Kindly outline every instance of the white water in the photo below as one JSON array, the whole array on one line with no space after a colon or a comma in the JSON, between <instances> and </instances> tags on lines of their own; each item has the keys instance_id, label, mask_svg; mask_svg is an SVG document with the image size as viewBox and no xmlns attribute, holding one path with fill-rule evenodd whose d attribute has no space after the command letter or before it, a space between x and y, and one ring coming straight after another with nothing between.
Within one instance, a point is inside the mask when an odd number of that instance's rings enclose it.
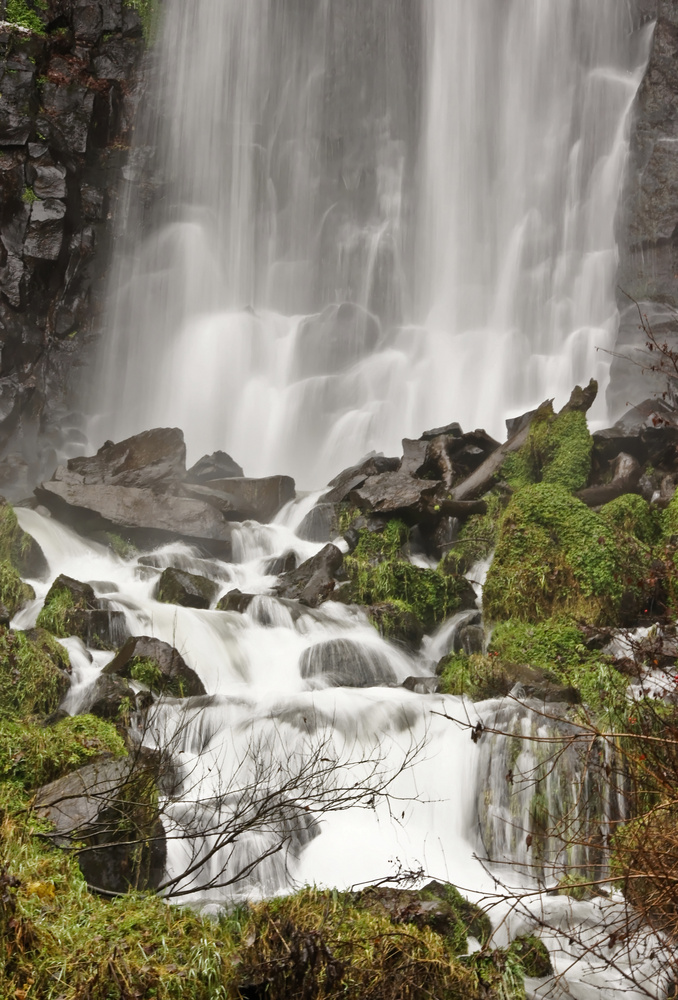
<instances>
[{"instance_id":1,"label":"white water","mask_svg":"<svg viewBox=\"0 0 678 1000\"><path fill-rule=\"evenodd\" d=\"M250 476L286 471L305 488L318 486L372 448L398 453L400 439L455 419L502 436L504 418L553 395L562 403L574 384L596 376L602 385L593 419L604 420L608 357L595 349L612 347L617 328L615 223L627 156L631 107L646 64L652 26L634 32L628 0L191 0L167 0L149 91L142 103L131 165L94 407L93 438L120 437L152 426L177 425L185 429L190 459L221 447L234 453Z\"/></svg>"},{"instance_id":2,"label":"white water","mask_svg":"<svg viewBox=\"0 0 678 1000\"><path fill-rule=\"evenodd\" d=\"M220 595L243 581L260 596L244 614L192 610L160 604L152 596L159 571L135 559L124 560L34 511L18 509L19 522L41 545L49 563L51 581L60 571L92 583L98 596L125 610L131 633L156 636L174 645L203 680L208 698L159 701L143 738L152 745L170 746L179 779L178 789L167 803L164 821L169 834L167 872L190 894L176 898L211 908L234 896L279 892L304 883L348 887L422 867L428 876L452 881L472 897L490 903L498 944L537 927L552 952L555 969L564 977L558 985L533 983L534 995L571 996L585 1000L611 1000L622 987L629 998L661 994L651 950L658 945L642 936L611 949L597 947L626 917L623 901L609 896L588 904L540 892L573 863L588 867L586 850L564 860L558 840L547 841L543 863L536 863L526 844L536 769L544 762L528 742L512 757L510 737L486 734L475 745L466 724L482 721L502 731L547 734L551 724L514 703L495 701L474 705L458 698L416 695L397 686L408 674L426 675L452 641L452 621L415 656L384 642L361 614L334 602L293 615L284 603L264 594L274 579L261 573L269 557L294 549L303 557L320 547L300 540L285 525L242 525L242 562L228 564L202 559L185 545L174 544L155 551L153 563L201 571L219 583ZM418 747L414 760L395 780L388 798L370 808L333 812L314 809L316 827L304 836L297 800L292 797L288 819L294 832L288 850L263 861L244 882L229 889L198 886L262 853L280 838L280 815L242 835L234 853L224 850L201 865L194 880L182 876L198 848L204 854L213 840L215 823L232 822L235 810L275 789L313 756L317 769L327 760L340 762L333 779L338 790L374 771L396 775L407 753ZM307 651L338 640L351 644L356 678L373 663L388 664L392 686L332 687L331 678L303 677L300 668ZM73 662L73 685L64 706L71 712L87 711L87 691L111 654L88 652L78 639L65 640ZM540 789L554 814L566 812L565 787L574 803L583 786L575 754L563 770L542 776ZM49 582L35 580L37 600L14 620L14 627L29 627L36 618ZM581 939L597 948L583 958ZM299 519L291 508L283 519L292 524ZM513 785L506 781L508 767L513 767ZM490 867L477 859L493 857Z\"/></svg>"}]
</instances>

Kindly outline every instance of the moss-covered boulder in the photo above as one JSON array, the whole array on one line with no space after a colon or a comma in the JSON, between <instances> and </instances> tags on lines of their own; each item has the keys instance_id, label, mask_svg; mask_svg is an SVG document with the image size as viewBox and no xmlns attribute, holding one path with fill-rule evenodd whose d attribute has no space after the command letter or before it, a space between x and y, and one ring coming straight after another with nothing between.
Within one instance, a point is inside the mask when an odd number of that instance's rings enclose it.
<instances>
[{"instance_id":1,"label":"moss-covered boulder","mask_svg":"<svg viewBox=\"0 0 678 1000\"><path fill-rule=\"evenodd\" d=\"M70 682L67 671L69 655L48 633L38 629L24 632L0 628L0 718L28 718L34 716L47 716L55 711L69 687Z\"/></svg>"},{"instance_id":2,"label":"moss-covered boulder","mask_svg":"<svg viewBox=\"0 0 678 1000\"><path fill-rule=\"evenodd\" d=\"M395 599L370 606L366 610L369 620L385 639L414 651L419 650L424 635L422 624L408 605Z\"/></svg>"},{"instance_id":3,"label":"moss-covered boulder","mask_svg":"<svg viewBox=\"0 0 678 1000\"><path fill-rule=\"evenodd\" d=\"M117 675L143 684L156 694L177 697L199 696L206 693L203 683L198 676L188 665L178 651L168 644L152 637L141 636L130 638L103 671L104 675Z\"/></svg>"},{"instance_id":4,"label":"moss-covered boulder","mask_svg":"<svg viewBox=\"0 0 678 1000\"><path fill-rule=\"evenodd\" d=\"M97 598L91 585L60 574L51 585L37 619L37 625L59 638L79 636L86 645L95 649L106 650L117 649L129 636L124 613L110 608L106 602Z\"/></svg>"},{"instance_id":5,"label":"moss-covered boulder","mask_svg":"<svg viewBox=\"0 0 678 1000\"><path fill-rule=\"evenodd\" d=\"M0 719L0 781L16 782L29 791L54 780L82 766L92 759L103 754L121 757L127 752L122 738L113 725L89 714L65 718L51 727L25 723L17 720Z\"/></svg>"},{"instance_id":6,"label":"moss-covered boulder","mask_svg":"<svg viewBox=\"0 0 678 1000\"><path fill-rule=\"evenodd\" d=\"M633 604L642 602L642 578L647 566L648 554L635 537L617 530L610 519L589 509L563 486L542 483L521 489L512 499L501 520L495 556L488 573L483 595L484 612L490 621L512 620L538 622L557 616L569 617L597 624L621 624L622 602L625 601L624 616L633 616Z\"/></svg>"},{"instance_id":7,"label":"moss-covered boulder","mask_svg":"<svg viewBox=\"0 0 678 1000\"><path fill-rule=\"evenodd\" d=\"M8 562L24 577L41 578L47 575L48 565L43 552L38 543L30 535L23 531L19 525L14 509L0 497L0 562Z\"/></svg>"},{"instance_id":8,"label":"moss-covered boulder","mask_svg":"<svg viewBox=\"0 0 678 1000\"><path fill-rule=\"evenodd\" d=\"M550 403L542 406L533 419L527 441L519 451L509 456L504 463L503 474L510 485L515 489L541 482L560 486L572 493L586 486L590 474L593 440L589 432L585 413L578 410L565 410L555 415Z\"/></svg>"},{"instance_id":9,"label":"moss-covered boulder","mask_svg":"<svg viewBox=\"0 0 678 1000\"><path fill-rule=\"evenodd\" d=\"M155 594L155 599L163 603L180 605L187 608L208 609L218 593L218 585L208 578L170 567L164 570L159 579Z\"/></svg>"},{"instance_id":10,"label":"moss-covered boulder","mask_svg":"<svg viewBox=\"0 0 678 1000\"><path fill-rule=\"evenodd\" d=\"M6 610L9 617L13 617L27 602L35 598L35 592L31 586L23 581L14 566L7 560L2 560L0 564L0 603Z\"/></svg>"}]
</instances>

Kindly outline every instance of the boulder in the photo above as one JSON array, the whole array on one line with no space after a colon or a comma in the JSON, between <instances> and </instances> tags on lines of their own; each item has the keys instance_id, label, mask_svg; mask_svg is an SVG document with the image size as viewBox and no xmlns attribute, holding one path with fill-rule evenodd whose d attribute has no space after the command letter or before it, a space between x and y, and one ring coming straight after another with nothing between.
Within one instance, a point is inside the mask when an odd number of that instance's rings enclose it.
<instances>
[{"instance_id":1,"label":"boulder","mask_svg":"<svg viewBox=\"0 0 678 1000\"><path fill-rule=\"evenodd\" d=\"M410 676L405 680L401 686L406 689L418 694L435 694L440 692L441 686L440 678L436 676L425 676L421 677L415 676Z\"/></svg>"},{"instance_id":2,"label":"boulder","mask_svg":"<svg viewBox=\"0 0 678 1000\"><path fill-rule=\"evenodd\" d=\"M297 601L310 607L316 607L328 598L335 587L335 575L343 563L343 555L337 547L329 543L317 554L304 562L296 569L281 576L275 588L275 595Z\"/></svg>"},{"instance_id":3,"label":"boulder","mask_svg":"<svg viewBox=\"0 0 678 1000\"><path fill-rule=\"evenodd\" d=\"M186 473L186 483L201 484L214 480L245 477L243 470L226 452L218 451L208 456L204 456Z\"/></svg>"},{"instance_id":4,"label":"boulder","mask_svg":"<svg viewBox=\"0 0 678 1000\"><path fill-rule=\"evenodd\" d=\"M153 889L161 884L166 858L165 834L155 806L157 761L149 755L139 752L132 756L120 759L101 758L39 789L35 797L34 806L37 816L54 824L52 839L62 847L83 846L78 855L79 864L90 888L108 893L124 893L131 889ZM142 840L141 856L137 846Z\"/></svg>"},{"instance_id":5,"label":"boulder","mask_svg":"<svg viewBox=\"0 0 678 1000\"><path fill-rule=\"evenodd\" d=\"M276 576L290 572L297 568L297 556L293 551L289 551L277 556L272 557L265 562L263 569L264 574Z\"/></svg>"},{"instance_id":6,"label":"boulder","mask_svg":"<svg viewBox=\"0 0 678 1000\"><path fill-rule=\"evenodd\" d=\"M304 679L321 678L332 686L362 687L387 686L395 684L396 677L387 657L381 650L346 639L332 639L312 645L302 653L299 666L301 675Z\"/></svg>"},{"instance_id":7,"label":"boulder","mask_svg":"<svg viewBox=\"0 0 678 1000\"><path fill-rule=\"evenodd\" d=\"M132 688L124 678L116 676L110 676L103 673L96 678L90 689L86 693L86 697L81 707L82 711L110 721L123 720L137 709L137 698Z\"/></svg>"},{"instance_id":8,"label":"boulder","mask_svg":"<svg viewBox=\"0 0 678 1000\"><path fill-rule=\"evenodd\" d=\"M213 505L202 500L196 500L160 492L156 490L112 485L82 485L55 480L42 484L34 491L40 502L60 519L84 532L107 531L118 532L123 528L124 534L141 545L161 544L170 540L180 539L199 543L209 550L225 558L229 558L231 545L231 526Z\"/></svg>"},{"instance_id":9,"label":"boulder","mask_svg":"<svg viewBox=\"0 0 678 1000\"><path fill-rule=\"evenodd\" d=\"M384 638L413 651L419 650L423 638L424 631L421 623L415 614L408 609L397 604L386 601L366 608L367 615L371 622Z\"/></svg>"},{"instance_id":10,"label":"boulder","mask_svg":"<svg viewBox=\"0 0 678 1000\"><path fill-rule=\"evenodd\" d=\"M328 484L329 489L319 500L319 504L336 504L346 500L353 489L362 485L368 477L389 472L396 472L400 468L401 460L397 458L392 458L381 455L370 455L361 463L344 470Z\"/></svg>"},{"instance_id":11,"label":"boulder","mask_svg":"<svg viewBox=\"0 0 678 1000\"><path fill-rule=\"evenodd\" d=\"M97 598L91 586L61 574L53 582L46 596L43 607L37 618L37 625L60 638L76 635L89 647L102 650L115 649L128 638L129 634L124 613L111 608L108 601Z\"/></svg>"},{"instance_id":12,"label":"boulder","mask_svg":"<svg viewBox=\"0 0 678 1000\"><path fill-rule=\"evenodd\" d=\"M208 610L218 591L218 585L207 578L169 567L164 570L159 579L155 593L155 599L163 603L175 604L188 608Z\"/></svg>"},{"instance_id":13,"label":"boulder","mask_svg":"<svg viewBox=\"0 0 678 1000\"><path fill-rule=\"evenodd\" d=\"M255 595L242 593L238 588L230 591L220 598L216 606L216 610L242 613L246 611Z\"/></svg>"},{"instance_id":14,"label":"boulder","mask_svg":"<svg viewBox=\"0 0 678 1000\"><path fill-rule=\"evenodd\" d=\"M216 479L210 480L200 485L188 485L184 487L184 494L191 496L204 497L207 501L216 504L226 519L234 521L255 520L264 523L271 521L278 512L296 496L294 479L287 476L273 476L258 479L245 477Z\"/></svg>"},{"instance_id":15,"label":"boulder","mask_svg":"<svg viewBox=\"0 0 678 1000\"><path fill-rule=\"evenodd\" d=\"M625 494L638 491L640 481L642 473L642 467L634 456L621 452L612 463L612 478L610 482L601 485L589 487L578 491L575 495L590 507L601 506Z\"/></svg>"},{"instance_id":16,"label":"boulder","mask_svg":"<svg viewBox=\"0 0 678 1000\"><path fill-rule=\"evenodd\" d=\"M331 503L319 503L304 516L296 531L297 536L304 540L315 542L328 542L339 533L338 522L338 513L336 505Z\"/></svg>"},{"instance_id":17,"label":"boulder","mask_svg":"<svg viewBox=\"0 0 678 1000\"><path fill-rule=\"evenodd\" d=\"M186 475L185 465L186 449L182 430L175 428L158 428L141 433L116 444L108 440L93 457L79 457L68 460L66 474L59 468L53 479L68 482L77 482L83 485L107 485L131 487L156 487L182 480Z\"/></svg>"},{"instance_id":18,"label":"boulder","mask_svg":"<svg viewBox=\"0 0 678 1000\"><path fill-rule=\"evenodd\" d=\"M319 314L302 320L297 331L294 355L294 366L296 377L300 379L320 375L332 375L351 366L372 352L379 342L381 331L379 320L359 306L348 302L328 306Z\"/></svg>"},{"instance_id":19,"label":"boulder","mask_svg":"<svg viewBox=\"0 0 678 1000\"><path fill-rule=\"evenodd\" d=\"M397 515L411 522L427 519L438 520L443 517L465 517L477 513L486 513L486 503L481 500L456 500L441 482L414 478L400 472L390 472L370 477L361 485L350 492L348 498L351 503L366 512L393 515Z\"/></svg>"},{"instance_id":20,"label":"boulder","mask_svg":"<svg viewBox=\"0 0 678 1000\"><path fill-rule=\"evenodd\" d=\"M197 674L188 666L178 651L168 644L156 638L142 636L130 638L119 651L115 657L103 670L103 675L116 675L123 678L132 679L145 684L156 694L183 697L201 696L206 694L204 686Z\"/></svg>"}]
</instances>

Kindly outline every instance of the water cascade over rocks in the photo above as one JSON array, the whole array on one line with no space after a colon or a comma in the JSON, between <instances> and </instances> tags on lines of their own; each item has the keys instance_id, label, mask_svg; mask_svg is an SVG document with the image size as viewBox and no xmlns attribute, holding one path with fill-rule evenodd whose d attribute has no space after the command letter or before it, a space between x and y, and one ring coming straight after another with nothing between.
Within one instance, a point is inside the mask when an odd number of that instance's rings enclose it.
<instances>
[{"instance_id":1,"label":"water cascade over rocks","mask_svg":"<svg viewBox=\"0 0 678 1000\"><path fill-rule=\"evenodd\" d=\"M316 488L373 448L396 452L402 439L448 421L452 399L457 419L500 436L504 418L551 395L562 404L573 383L595 376L605 389L611 348L617 327L615 222L628 151L630 111L646 64L652 27L636 30L627 0L561 0L557 3L526 3L522 0L320 0L166 0L149 89L140 109L93 409L100 415L90 430L97 443L157 426L182 426L191 458L225 447L240 455L252 476L285 470L304 488ZM604 391L600 393L594 420L606 419Z\"/></svg>"},{"instance_id":2,"label":"water cascade over rocks","mask_svg":"<svg viewBox=\"0 0 678 1000\"><path fill-rule=\"evenodd\" d=\"M494 677L495 690L513 695L476 700L440 693L440 658L456 651L482 652L487 641L473 587L444 557L460 521L487 512L489 500L452 501L440 467L436 478L417 480L419 468L462 455L461 478L453 491L483 495L499 477L497 456L524 455L525 428L546 419L549 427L584 423L596 391L577 389L558 417L546 406L513 425L513 437L470 452L463 442L479 439L453 424L406 443L403 459L371 459L337 477L327 493L286 502L270 522L223 520L215 538L182 536L180 523L158 538L148 526L108 523L105 497L96 521L76 496L69 499L69 519L88 535L78 534L41 508L17 508L20 525L39 544L46 561L29 581L35 592L13 619L12 628L55 627L70 654L73 675L61 708L72 714L91 711L110 719L131 712L132 733L150 750L169 754L171 765L162 782L164 846L152 856L157 885L169 887L177 899L214 911L232 899L280 893L304 883L348 887L416 869L459 886L471 899L492 900L496 943L537 930L549 948L558 980L532 981L529 995L611 1000L620 988L632 997L648 995L629 986L629 973L652 995L662 996L656 963L661 945L649 934L612 943L604 957L586 947L615 936L628 914L622 897L608 891L588 900L554 891L564 870L606 876L606 839L624 810L623 796L603 757L593 759L566 742L577 730L569 713L573 694L527 666L517 671L518 684ZM93 459L75 459L35 492L61 518L67 502L55 487L85 475L91 488L143 494L159 513L196 473L185 471L181 433L157 430L103 449ZM79 597L121 619L118 639L94 642L82 622ZM394 596L374 602L384 571L395 588L409 588L412 615L421 617L418 637L409 634ZM376 772L393 778L388 800L377 793L367 808L339 806ZM335 511L328 541L299 537L316 502ZM676 428L652 428L653 454L675 464ZM595 436L597 452L642 443L620 427ZM240 818L245 825L235 844L219 842L219 830ZM481 558L466 573L480 591L491 558ZM229 484L247 480L241 475L208 482L213 493L229 497ZM270 797L276 807L250 826L246 819ZM554 767L549 761L549 740L565 741ZM225 468L227 457L208 456L199 468ZM410 498L423 481L427 488L417 509ZM571 845L552 831L566 821ZM53 601L64 588L74 596L66 605ZM338 506L321 499L335 492L346 496ZM197 586L206 597L198 607L189 599ZM162 592L167 573L175 573L172 593ZM375 507L354 505L369 493ZM606 473L594 467L592 487ZM411 461L418 443L421 467Z\"/></svg>"}]
</instances>

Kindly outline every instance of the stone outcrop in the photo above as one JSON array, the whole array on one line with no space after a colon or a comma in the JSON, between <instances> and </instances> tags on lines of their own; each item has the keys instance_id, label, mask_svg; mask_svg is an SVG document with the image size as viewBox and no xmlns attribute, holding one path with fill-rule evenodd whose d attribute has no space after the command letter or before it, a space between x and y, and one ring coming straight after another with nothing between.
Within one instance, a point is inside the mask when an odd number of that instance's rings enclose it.
<instances>
[{"instance_id":1,"label":"stone outcrop","mask_svg":"<svg viewBox=\"0 0 678 1000\"><path fill-rule=\"evenodd\" d=\"M134 112L141 95L141 62L145 47L141 20L133 5L117 0L49 0L26 6L26 15L17 14L17 5L0 4L0 46L0 432L0 461L8 459L12 480L34 481L54 466L54 448L83 444L82 418L69 406L69 387L82 364L102 302L118 188L127 159Z\"/></svg>"},{"instance_id":2,"label":"stone outcrop","mask_svg":"<svg viewBox=\"0 0 678 1000\"><path fill-rule=\"evenodd\" d=\"M113 675L138 681L145 684L155 693L186 697L206 695L205 687L197 674L188 665L178 651L167 643L152 637L142 636L130 638L103 671L103 675Z\"/></svg>"}]
</instances>

